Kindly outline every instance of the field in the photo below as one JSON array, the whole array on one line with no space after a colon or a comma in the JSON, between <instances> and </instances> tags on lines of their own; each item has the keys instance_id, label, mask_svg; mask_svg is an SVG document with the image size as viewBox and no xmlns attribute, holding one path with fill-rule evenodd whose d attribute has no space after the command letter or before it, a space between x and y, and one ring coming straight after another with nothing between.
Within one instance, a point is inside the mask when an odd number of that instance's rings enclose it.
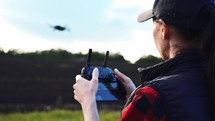
<instances>
[{"instance_id":1,"label":"field","mask_svg":"<svg viewBox=\"0 0 215 121\"><path fill-rule=\"evenodd\" d=\"M0 121L82 121L84 120L82 112L79 110L80 111L62 110L52 110L50 111L44 111L38 112L38 111L26 113L16 113L4 114L0 114ZM100 111L99 115L101 120L102 121L114 121L120 117L120 112L118 111Z\"/></svg>"},{"instance_id":2,"label":"field","mask_svg":"<svg viewBox=\"0 0 215 121\"><path fill-rule=\"evenodd\" d=\"M85 60L56 59L32 59L28 58L6 57L0 57L0 121L83 121L83 117L80 106L73 98L73 90L72 86L75 82L75 76L81 72L81 68L85 66ZM120 117L120 111L123 107L125 103L124 101L120 102L99 102L98 106L100 113L101 121L113 121ZM108 62L108 66L112 68L117 68L128 76L133 80L136 85L140 84L139 83L140 76L137 70L138 67L148 66L150 64L142 65L133 64L118 62ZM101 66L102 62L95 62L91 65Z\"/></svg>"}]
</instances>

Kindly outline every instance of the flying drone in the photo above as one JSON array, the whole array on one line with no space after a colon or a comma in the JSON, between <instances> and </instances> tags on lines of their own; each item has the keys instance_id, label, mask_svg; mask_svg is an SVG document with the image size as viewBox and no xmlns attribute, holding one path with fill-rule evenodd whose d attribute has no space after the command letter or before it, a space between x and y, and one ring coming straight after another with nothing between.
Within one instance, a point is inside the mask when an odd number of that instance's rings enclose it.
<instances>
[{"instance_id":1,"label":"flying drone","mask_svg":"<svg viewBox=\"0 0 215 121\"><path fill-rule=\"evenodd\" d=\"M70 31L70 29L68 27L59 25L54 25L56 26L49 26L54 29L53 30L63 31L67 31L65 30Z\"/></svg>"}]
</instances>

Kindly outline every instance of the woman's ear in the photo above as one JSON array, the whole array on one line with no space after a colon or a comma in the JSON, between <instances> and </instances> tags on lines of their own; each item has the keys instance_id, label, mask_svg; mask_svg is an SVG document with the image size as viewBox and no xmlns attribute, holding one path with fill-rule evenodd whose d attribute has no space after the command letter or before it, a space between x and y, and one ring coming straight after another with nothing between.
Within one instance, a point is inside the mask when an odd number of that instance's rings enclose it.
<instances>
[{"instance_id":1,"label":"woman's ear","mask_svg":"<svg viewBox=\"0 0 215 121\"><path fill-rule=\"evenodd\" d=\"M169 26L161 19L158 20L158 21L160 24L161 29L160 27L161 31L160 29L161 35L163 40L169 40Z\"/></svg>"}]
</instances>

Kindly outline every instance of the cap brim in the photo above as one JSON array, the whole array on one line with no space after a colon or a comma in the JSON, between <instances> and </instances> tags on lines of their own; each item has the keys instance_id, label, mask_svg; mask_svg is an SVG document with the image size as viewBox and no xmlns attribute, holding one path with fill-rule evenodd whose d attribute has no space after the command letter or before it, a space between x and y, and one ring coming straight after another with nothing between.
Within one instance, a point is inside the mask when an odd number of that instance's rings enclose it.
<instances>
[{"instance_id":1,"label":"cap brim","mask_svg":"<svg viewBox=\"0 0 215 121\"><path fill-rule=\"evenodd\" d=\"M137 20L138 22L142 22L146 21L150 19L154 16L153 13L152 9L151 9L149 10L148 10L144 12L143 12L138 16Z\"/></svg>"}]
</instances>

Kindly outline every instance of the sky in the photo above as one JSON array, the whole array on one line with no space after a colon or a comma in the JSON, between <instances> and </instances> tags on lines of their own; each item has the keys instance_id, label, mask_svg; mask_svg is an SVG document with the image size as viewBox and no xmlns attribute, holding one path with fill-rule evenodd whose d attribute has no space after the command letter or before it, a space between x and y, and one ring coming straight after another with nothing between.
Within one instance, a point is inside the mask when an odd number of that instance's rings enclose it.
<instances>
[{"instance_id":1,"label":"sky","mask_svg":"<svg viewBox=\"0 0 215 121\"><path fill-rule=\"evenodd\" d=\"M81 52L85 54L91 48L96 51L105 53L108 49L112 53L119 53L124 56L126 60L134 62L143 56L152 55L159 57L159 54L155 46L152 35L152 20L142 23L138 23L137 20L138 15L143 11L151 8L153 4L153 0L80 0L0 0L0 48L6 52L11 49L16 49L22 52L30 52L54 49L63 49L73 53L77 53ZM59 25L67 28L70 30L63 31L59 31L52 28L56 25Z\"/></svg>"}]
</instances>

